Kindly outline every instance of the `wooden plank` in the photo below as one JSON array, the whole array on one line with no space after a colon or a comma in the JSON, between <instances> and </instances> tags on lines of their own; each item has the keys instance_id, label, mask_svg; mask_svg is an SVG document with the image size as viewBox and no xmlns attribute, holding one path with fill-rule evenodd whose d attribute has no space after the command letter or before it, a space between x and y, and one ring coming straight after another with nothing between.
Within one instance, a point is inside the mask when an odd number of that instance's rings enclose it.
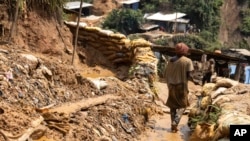
<instances>
[{"instance_id":1,"label":"wooden plank","mask_svg":"<svg viewBox=\"0 0 250 141\"><path fill-rule=\"evenodd\" d=\"M206 54L208 59L210 58L214 58L216 60L223 60L229 62L248 62L247 58L243 57L239 58L240 57L235 57L223 54L219 54L207 51L205 51L197 49L191 49L188 51L191 53L187 56L193 60L197 60L200 61L203 54ZM174 56L175 54L175 48L166 46L152 45L151 48L153 51L157 51L170 56Z\"/></svg>"}]
</instances>

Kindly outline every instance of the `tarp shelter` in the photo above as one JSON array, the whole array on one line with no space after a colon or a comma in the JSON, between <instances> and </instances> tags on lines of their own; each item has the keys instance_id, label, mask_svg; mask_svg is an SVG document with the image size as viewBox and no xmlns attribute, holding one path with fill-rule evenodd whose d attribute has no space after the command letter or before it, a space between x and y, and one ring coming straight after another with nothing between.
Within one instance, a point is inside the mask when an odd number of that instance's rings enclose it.
<instances>
[{"instance_id":1,"label":"tarp shelter","mask_svg":"<svg viewBox=\"0 0 250 141\"><path fill-rule=\"evenodd\" d=\"M68 10L79 9L80 7L80 1L76 1L72 2L67 2L64 6L64 8ZM82 8L94 6L92 4L83 2L82 4Z\"/></svg>"},{"instance_id":2,"label":"tarp shelter","mask_svg":"<svg viewBox=\"0 0 250 141\"><path fill-rule=\"evenodd\" d=\"M187 15L184 13L176 12L168 14L165 14L161 12L156 12L158 13L154 13L154 14L145 16L145 17L147 20L151 20L155 21L161 25L159 26L161 26L168 30L166 31L172 32L174 27L175 27L174 24L175 22L177 25L176 29L177 31L178 32L185 32L186 28L186 24L188 24L190 20L188 19L184 19L183 17Z\"/></svg>"},{"instance_id":3,"label":"tarp shelter","mask_svg":"<svg viewBox=\"0 0 250 141\"><path fill-rule=\"evenodd\" d=\"M82 2L78 1L73 1L75 2L69 2L65 3L64 8L67 12L68 13L72 13L76 14L78 13L80 8L80 3ZM83 2L82 5L82 15L85 16L89 16L90 14L90 7L94 6L93 5L89 3Z\"/></svg>"},{"instance_id":4,"label":"tarp shelter","mask_svg":"<svg viewBox=\"0 0 250 141\"><path fill-rule=\"evenodd\" d=\"M229 48L231 49L226 49L222 50L222 53L227 55L230 56L241 58L247 59L250 63L250 51L246 50L248 49L243 49Z\"/></svg>"},{"instance_id":5,"label":"tarp shelter","mask_svg":"<svg viewBox=\"0 0 250 141\"><path fill-rule=\"evenodd\" d=\"M135 10L139 8L139 4L140 0L123 0L119 2L124 6L122 7L134 9Z\"/></svg>"}]
</instances>

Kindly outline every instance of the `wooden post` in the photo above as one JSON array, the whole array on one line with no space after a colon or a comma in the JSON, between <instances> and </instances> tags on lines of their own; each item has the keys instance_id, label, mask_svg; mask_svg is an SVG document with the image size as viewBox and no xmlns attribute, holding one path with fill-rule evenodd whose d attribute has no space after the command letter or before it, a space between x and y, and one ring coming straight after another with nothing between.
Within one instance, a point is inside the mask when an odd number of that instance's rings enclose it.
<instances>
[{"instance_id":1,"label":"wooden post","mask_svg":"<svg viewBox=\"0 0 250 141\"><path fill-rule=\"evenodd\" d=\"M177 32L177 10L176 12L175 25L175 35Z\"/></svg>"},{"instance_id":2,"label":"wooden post","mask_svg":"<svg viewBox=\"0 0 250 141\"><path fill-rule=\"evenodd\" d=\"M248 73L248 80L247 84L250 84L250 69L247 69Z\"/></svg>"},{"instance_id":3,"label":"wooden post","mask_svg":"<svg viewBox=\"0 0 250 141\"><path fill-rule=\"evenodd\" d=\"M77 24L75 36L74 47L72 59L72 66L74 63L75 54L76 50L78 37L79 25L81 15L82 11L82 6L83 0L81 0L80 5L80 11L79 9Z\"/></svg>"},{"instance_id":4,"label":"wooden post","mask_svg":"<svg viewBox=\"0 0 250 141\"><path fill-rule=\"evenodd\" d=\"M3 37L4 35L4 25L2 24L0 24L0 33L1 35L0 36Z\"/></svg>"},{"instance_id":5,"label":"wooden post","mask_svg":"<svg viewBox=\"0 0 250 141\"><path fill-rule=\"evenodd\" d=\"M234 80L239 81L240 77L240 73L242 68L240 64L241 63L237 63L235 73Z\"/></svg>"}]
</instances>

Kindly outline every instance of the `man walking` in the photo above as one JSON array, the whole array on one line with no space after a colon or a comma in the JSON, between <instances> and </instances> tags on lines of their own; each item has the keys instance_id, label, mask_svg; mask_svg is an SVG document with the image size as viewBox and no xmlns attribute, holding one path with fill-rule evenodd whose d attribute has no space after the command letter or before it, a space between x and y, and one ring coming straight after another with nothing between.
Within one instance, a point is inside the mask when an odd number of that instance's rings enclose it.
<instances>
[{"instance_id":1,"label":"man walking","mask_svg":"<svg viewBox=\"0 0 250 141\"><path fill-rule=\"evenodd\" d=\"M170 60L167 65L166 72L166 79L169 91L169 95L166 104L170 109L171 119L171 129L174 133L178 131L178 125L180 121L181 117L187 106L189 106L188 95L189 91L188 90L188 79L190 76L190 72L194 70L194 68L191 59L187 58L186 55L188 54L189 48L186 44L182 43L179 43L175 45L176 56L172 57Z\"/></svg>"},{"instance_id":2,"label":"man walking","mask_svg":"<svg viewBox=\"0 0 250 141\"><path fill-rule=\"evenodd\" d=\"M202 79L202 86L206 83L210 83L211 81L211 77L215 72L215 61L212 57L211 59L209 59L207 66L208 64L208 66L205 71L204 75Z\"/></svg>"}]
</instances>

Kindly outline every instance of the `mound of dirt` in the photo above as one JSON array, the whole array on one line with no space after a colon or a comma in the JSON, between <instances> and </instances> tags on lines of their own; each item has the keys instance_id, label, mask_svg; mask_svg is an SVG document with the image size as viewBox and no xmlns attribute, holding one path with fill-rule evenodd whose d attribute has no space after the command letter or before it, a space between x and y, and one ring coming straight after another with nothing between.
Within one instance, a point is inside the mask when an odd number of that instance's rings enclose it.
<instances>
[{"instance_id":1,"label":"mound of dirt","mask_svg":"<svg viewBox=\"0 0 250 141\"><path fill-rule=\"evenodd\" d=\"M1 110L0 118L1 134L8 138L18 138L27 133L32 126L32 122L40 117L44 119L39 125L44 125L46 129L43 134L47 138L58 140L68 139L81 140L94 140L105 136L108 138L115 138L119 140L132 139L142 132L145 128L145 124L152 113L160 112L151 101L152 97L145 87L146 82L140 79L128 80L124 82L114 77L99 77L95 78L85 77L75 68L61 61L56 57L49 56L25 51L14 46L1 46L0 60L1 60L1 86L0 106ZM84 106L67 113L65 108L72 108L83 99L83 103L90 101ZM64 110L49 111L55 107L60 107L60 105L64 107ZM101 81L105 83L106 87L101 87ZM105 95L110 95L109 99L105 99ZM99 98L99 102L94 98ZM64 106L66 102L68 105ZM35 135L41 137L42 135Z\"/></svg>"},{"instance_id":2,"label":"mound of dirt","mask_svg":"<svg viewBox=\"0 0 250 141\"><path fill-rule=\"evenodd\" d=\"M118 2L122 0L93 0L93 14L96 15L106 15L112 11L114 9L116 9L122 5Z\"/></svg>"},{"instance_id":3,"label":"mound of dirt","mask_svg":"<svg viewBox=\"0 0 250 141\"><path fill-rule=\"evenodd\" d=\"M127 79L129 65L114 65L107 60L103 54L92 48L84 48L79 43L77 49L73 66L72 63L72 53L73 49L72 40L72 34L66 26L58 24L56 20L43 18L35 12L29 12L23 21L19 20L17 25L15 37L12 44L0 45L0 128L0 140L7 140L30 139L35 140L39 139L60 141L63 140L132 140L145 130L148 121L151 115L162 112L155 104L152 100L153 95L148 85L147 80L134 78L135 79ZM8 25L10 25L6 17L4 24L6 31L10 30ZM9 32L6 32L4 40L7 38Z\"/></svg>"}]
</instances>

